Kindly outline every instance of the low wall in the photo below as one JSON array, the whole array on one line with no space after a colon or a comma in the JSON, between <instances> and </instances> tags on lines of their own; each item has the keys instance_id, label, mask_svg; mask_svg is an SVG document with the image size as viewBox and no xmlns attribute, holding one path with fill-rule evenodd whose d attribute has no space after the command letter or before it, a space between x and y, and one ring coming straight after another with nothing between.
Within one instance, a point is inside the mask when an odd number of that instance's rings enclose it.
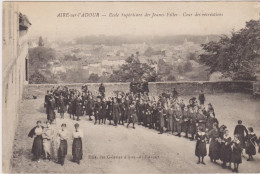
<instances>
[{"instance_id":1,"label":"low wall","mask_svg":"<svg viewBox=\"0 0 260 174\"><path fill-rule=\"evenodd\" d=\"M150 82L149 85L150 94L155 96L161 93L166 90L172 91L174 87L180 95L197 95L202 89L206 94L221 93L232 93L236 92L243 93L252 93L253 86L253 82L247 81L230 81L210 82L198 81L196 82ZM53 86L57 86L57 84L31 84L26 86L24 93L24 98L32 98L33 95L39 97L43 97L48 89L49 91ZM128 92L130 83L104 83L106 90L106 95L110 97L113 91L121 91ZM99 87L100 83L87 83L89 90L93 91L97 91ZM83 84L78 83L76 84L61 84L70 87L68 88L73 88L80 89Z\"/></svg>"}]
</instances>

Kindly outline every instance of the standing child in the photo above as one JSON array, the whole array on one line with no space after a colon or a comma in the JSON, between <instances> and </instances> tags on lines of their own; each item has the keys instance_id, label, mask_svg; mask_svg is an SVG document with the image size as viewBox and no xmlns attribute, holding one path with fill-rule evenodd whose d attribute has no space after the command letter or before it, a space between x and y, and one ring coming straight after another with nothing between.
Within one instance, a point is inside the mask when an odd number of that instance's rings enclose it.
<instances>
[{"instance_id":1,"label":"standing child","mask_svg":"<svg viewBox=\"0 0 260 174\"><path fill-rule=\"evenodd\" d=\"M250 155L248 156L250 157L246 160L249 161L253 161L253 155L256 155L256 151L257 137L255 133L254 132L252 127L249 127L248 129L249 133L246 137L246 154Z\"/></svg>"},{"instance_id":2,"label":"standing child","mask_svg":"<svg viewBox=\"0 0 260 174\"><path fill-rule=\"evenodd\" d=\"M205 165L204 161L204 157L207 155L206 142L206 134L203 128L199 126L198 131L196 135L196 139L197 141L196 143L195 154L198 158L198 160L197 164L200 164L201 163Z\"/></svg>"},{"instance_id":3,"label":"standing child","mask_svg":"<svg viewBox=\"0 0 260 174\"><path fill-rule=\"evenodd\" d=\"M234 167L233 172L237 172L238 174L238 168L240 163L242 163L242 159L241 154L243 149L242 148L242 144L239 139L239 135L237 134L235 134L234 140L231 142L233 142L232 147L232 151L231 160L234 164Z\"/></svg>"},{"instance_id":4,"label":"standing child","mask_svg":"<svg viewBox=\"0 0 260 174\"><path fill-rule=\"evenodd\" d=\"M62 165L63 167L65 159L65 158L67 154L67 150L68 146L67 144L68 134L66 129L66 125L64 122L61 126L61 130L59 131L58 135L60 139L59 149L58 150L58 163Z\"/></svg>"}]
</instances>

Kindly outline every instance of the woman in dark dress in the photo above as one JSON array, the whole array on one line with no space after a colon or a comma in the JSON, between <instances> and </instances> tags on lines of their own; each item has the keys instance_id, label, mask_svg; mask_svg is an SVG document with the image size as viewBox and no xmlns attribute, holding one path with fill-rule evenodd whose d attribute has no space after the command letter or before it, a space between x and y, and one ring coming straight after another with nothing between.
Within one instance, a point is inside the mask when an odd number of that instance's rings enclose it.
<instances>
[{"instance_id":1,"label":"woman in dark dress","mask_svg":"<svg viewBox=\"0 0 260 174\"><path fill-rule=\"evenodd\" d=\"M257 137L255 133L254 132L252 127L249 127L248 130L249 132L247 136L246 137L246 154L250 155L248 156L250 157L246 160L248 161L252 161L253 159L253 155L256 155L256 151Z\"/></svg>"},{"instance_id":2,"label":"woman in dark dress","mask_svg":"<svg viewBox=\"0 0 260 174\"><path fill-rule=\"evenodd\" d=\"M221 161L223 162L222 167L222 168L226 168L226 163L229 163L229 167L227 168L231 169L231 163L232 147L231 149L232 141L230 135L229 137L229 132L230 131L226 130L224 132L223 138L222 136L220 143L221 141L220 157Z\"/></svg>"},{"instance_id":3,"label":"woman in dark dress","mask_svg":"<svg viewBox=\"0 0 260 174\"><path fill-rule=\"evenodd\" d=\"M67 154L67 150L68 146L67 144L68 134L66 129L66 125L64 122L61 126L61 130L59 130L58 136L60 139L60 145L58 151L58 163L62 165L63 167L65 159L65 158Z\"/></svg>"},{"instance_id":4,"label":"woman in dark dress","mask_svg":"<svg viewBox=\"0 0 260 174\"><path fill-rule=\"evenodd\" d=\"M92 121L91 115L92 117L94 114L94 110L95 104L92 96L90 94L87 101L86 112L86 113L89 117L89 120Z\"/></svg>"},{"instance_id":5,"label":"woman in dark dress","mask_svg":"<svg viewBox=\"0 0 260 174\"><path fill-rule=\"evenodd\" d=\"M58 109L58 113L60 113L61 118L64 119L64 114L66 111L65 98L61 95L60 94L58 102L59 106Z\"/></svg>"},{"instance_id":6,"label":"woman in dark dress","mask_svg":"<svg viewBox=\"0 0 260 174\"><path fill-rule=\"evenodd\" d=\"M189 115L189 122L190 120L189 127L189 132L191 135L191 139L189 140L193 141L194 140L194 136L196 133L197 129L196 125L197 119L196 114L192 107L189 107L189 113L188 111Z\"/></svg>"},{"instance_id":7,"label":"woman in dark dress","mask_svg":"<svg viewBox=\"0 0 260 174\"><path fill-rule=\"evenodd\" d=\"M32 138L34 137L33 145L32 147L32 151L31 151L33 154L34 155L33 160L34 161L40 162L40 160L39 160L41 156L42 154L43 156L43 140L42 136L43 130L44 129L41 125L41 121L38 121L36 122L37 126L32 129L31 130L28 135L28 136Z\"/></svg>"},{"instance_id":8,"label":"woman in dark dress","mask_svg":"<svg viewBox=\"0 0 260 174\"><path fill-rule=\"evenodd\" d=\"M77 123L74 125L75 129L73 132L73 140L72 149L73 161L79 164L80 164L80 160L81 160L83 155L82 148L82 143L83 133L80 129L79 131L79 124Z\"/></svg>"},{"instance_id":9,"label":"woman in dark dress","mask_svg":"<svg viewBox=\"0 0 260 174\"><path fill-rule=\"evenodd\" d=\"M219 137L219 133L217 123L215 123L213 124L213 128L212 130L208 132L208 136L210 140L209 151L209 155L211 162L217 163L216 162L216 160L218 160L220 156L220 148Z\"/></svg>"},{"instance_id":10,"label":"woman in dark dress","mask_svg":"<svg viewBox=\"0 0 260 174\"><path fill-rule=\"evenodd\" d=\"M109 121L109 125L111 125L111 121L113 118L112 114L112 110L113 106L112 100L109 96L107 103L107 113L106 111L107 115L108 116L106 116Z\"/></svg>"},{"instance_id":11,"label":"woman in dark dress","mask_svg":"<svg viewBox=\"0 0 260 174\"><path fill-rule=\"evenodd\" d=\"M242 159L241 154L243 149L242 146L243 148L242 144L239 139L239 135L237 134L235 134L234 140L232 142L232 151L231 160L234 164L234 167L233 172L237 172L238 174L238 167L241 162L242 164Z\"/></svg>"},{"instance_id":12,"label":"woman in dark dress","mask_svg":"<svg viewBox=\"0 0 260 174\"><path fill-rule=\"evenodd\" d=\"M120 116L119 117L120 111L119 104L118 103L118 99L116 98L114 98L113 102L112 111L114 123L114 126L117 126Z\"/></svg>"},{"instance_id":13,"label":"woman in dark dress","mask_svg":"<svg viewBox=\"0 0 260 174\"><path fill-rule=\"evenodd\" d=\"M196 141L195 155L198 157L198 161L197 164L200 164L201 163L205 165L204 161L204 157L207 155L206 142L206 134L203 128L204 127L199 127L196 136L197 143Z\"/></svg>"},{"instance_id":14,"label":"woman in dark dress","mask_svg":"<svg viewBox=\"0 0 260 174\"><path fill-rule=\"evenodd\" d=\"M77 116L77 121L79 121L79 117L82 116L83 116L83 106L82 101L80 96L78 96L75 101L76 107L76 111L75 115ZM74 120L74 117L73 118Z\"/></svg>"}]
</instances>

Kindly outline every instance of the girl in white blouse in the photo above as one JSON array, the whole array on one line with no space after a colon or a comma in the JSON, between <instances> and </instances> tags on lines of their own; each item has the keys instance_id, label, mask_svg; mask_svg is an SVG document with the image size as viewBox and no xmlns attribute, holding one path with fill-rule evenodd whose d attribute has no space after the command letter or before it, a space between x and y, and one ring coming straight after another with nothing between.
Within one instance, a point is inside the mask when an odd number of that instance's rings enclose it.
<instances>
[{"instance_id":1,"label":"girl in white blouse","mask_svg":"<svg viewBox=\"0 0 260 174\"><path fill-rule=\"evenodd\" d=\"M82 143L83 133L79 128L79 124L77 123L74 125L75 129L73 132L72 136L73 136L72 153L73 157L73 161L79 164L80 164L80 160L81 160L83 155L82 148Z\"/></svg>"},{"instance_id":2,"label":"girl in white blouse","mask_svg":"<svg viewBox=\"0 0 260 174\"><path fill-rule=\"evenodd\" d=\"M67 146L68 133L66 129L66 125L64 122L61 126L61 130L59 130L58 135L60 139L60 145L58 151L58 163L62 165L62 166L64 165L64 161L67 154L67 152L68 144Z\"/></svg>"}]
</instances>

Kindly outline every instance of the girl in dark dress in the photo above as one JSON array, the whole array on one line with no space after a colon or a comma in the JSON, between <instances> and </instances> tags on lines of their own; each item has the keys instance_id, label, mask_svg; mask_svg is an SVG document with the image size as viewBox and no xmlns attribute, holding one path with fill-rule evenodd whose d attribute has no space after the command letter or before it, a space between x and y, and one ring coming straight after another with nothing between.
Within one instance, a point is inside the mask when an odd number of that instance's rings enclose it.
<instances>
[{"instance_id":1,"label":"girl in dark dress","mask_svg":"<svg viewBox=\"0 0 260 174\"><path fill-rule=\"evenodd\" d=\"M61 118L64 119L64 114L66 111L65 99L61 94L58 101L59 106L58 109L58 113L60 113Z\"/></svg>"},{"instance_id":2,"label":"girl in dark dress","mask_svg":"<svg viewBox=\"0 0 260 174\"><path fill-rule=\"evenodd\" d=\"M211 162L212 162L216 163L217 162L215 161L219 159L220 149L220 145L218 139L219 141L219 133L217 125L217 123L215 123L213 124L213 128L212 130L208 132L208 137L211 139L209 147L209 155Z\"/></svg>"},{"instance_id":3,"label":"girl in dark dress","mask_svg":"<svg viewBox=\"0 0 260 174\"><path fill-rule=\"evenodd\" d=\"M39 160L41 156L42 154L43 156L43 137L42 139L43 127L41 125L41 121L38 121L36 122L37 126L32 129L31 130L28 135L28 136L32 138L35 137L33 143L32 150L33 156L34 154L33 161L41 162L39 161L41 160Z\"/></svg>"},{"instance_id":4,"label":"girl in dark dress","mask_svg":"<svg viewBox=\"0 0 260 174\"><path fill-rule=\"evenodd\" d=\"M239 139L239 135L237 134L235 134L234 140L232 142L232 151L231 160L234 164L234 167L233 172L237 172L238 174L238 167L241 162L242 164L242 159L241 155L243 148L241 147L243 147Z\"/></svg>"},{"instance_id":5,"label":"girl in dark dress","mask_svg":"<svg viewBox=\"0 0 260 174\"><path fill-rule=\"evenodd\" d=\"M249 133L246 137L246 154L250 155L248 156L250 157L246 160L248 161L252 161L253 159L253 155L256 155L256 151L257 137L255 133L254 132L252 127L249 127L248 129Z\"/></svg>"},{"instance_id":6,"label":"girl in dark dress","mask_svg":"<svg viewBox=\"0 0 260 174\"><path fill-rule=\"evenodd\" d=\"M223 161L222 168L226 168L226 163L229 163L229 167L227 168L231 169L231 161L232 149L231 147L232 143L230 135L229 137L229 132L230 131L226 130L224 132L223 138L222 136L220 143L221 141L220 157L221 160Z\"/></svg>"},{"instance_id":7,"label":"girl in dark dress","mask_svg":"<svg viewBox=\"0 0 260 174\"><path fill-rule=\"evenodd\" d=\"M83 133L80 129L79 131L79 124L77 123L73 126L75 127L75 131L73 131L73 140L72 149L73 161L78 163L79 164L80 164L80 160L81 160L83 155L82 148L82 143Z\"/></svg>"},{"instance_id":8,"label":"girl in dark dress","mask_svg":"<svg viewBox=\"0 0 260 174\"><path fill-rule=\"evenodd\" d=\"M58 151L58 163L62 165L62 166L64 165L64 161L67 154L67 150L68 146L67 144L68 134L66 128L66 124L63 123L61 126L61 130L59 130L58 136L60 139L60 145Z\"/></svg>"},{"instance_id":9,"label":"girl in dark dress","mask_svg":"<svg viewBox=\"0 0 260 174\"><path fill-rule=\"evenodd\" d=\"M136 109L135 104L136 104L134 100L133 103L130 104L129 115L127 127L128 129L129 124L132 123L133 125L133 129L135 129L135 126L134 126L137 121Z\"/></svg>"},{"instance_id":10,"label":"girl in dark dress","mask_svg":"<svg viewBox=\"0 0 260 174\"><path fill-rule=\"evenodd\" d=\"M191 135L191 139L189 140L193 141L194 139L194 135L195 135L197 130L196 125L197 120L196 115L194 112L195 112L192 107L189 107L189 122L190 120L189 128L189 132Z\"/></svg>"},{"instance_id":11,"label":"girl in dark dress","mask_svg":"<svg viewBox=\"0 0 260 174\"><path fill-rule=\"evenodd\" d=\"M204 161L204 157L207 155L206 142L206 134L203 128L199 126L198 131L196 135L196 138L197 142L196 143L195 154L198 158L198 160L197 164L200 164L201 163L205 165ZM201 162L200 160L201 158Z\"/></svg>"}]
</instances>

